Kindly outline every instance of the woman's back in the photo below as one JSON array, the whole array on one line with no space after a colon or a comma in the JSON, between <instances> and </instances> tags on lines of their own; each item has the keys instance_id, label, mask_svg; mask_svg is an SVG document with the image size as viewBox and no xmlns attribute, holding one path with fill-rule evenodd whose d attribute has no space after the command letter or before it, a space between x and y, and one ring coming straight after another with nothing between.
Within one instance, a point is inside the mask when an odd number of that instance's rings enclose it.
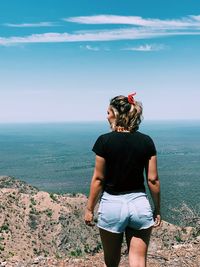
<instances>
[{"instance_id":1,"label":"woman's back","mask_svg":"<svg viewBox=\"0 0 200 267\"><path fill-rule=\"evenodd\" d=\"M139 132L115 132L115 131L100 136L97 140L93 148L93 150L96 154L105 158L106 162L105 185L105 191L115 194L120 193L132 192L137 190L141 191L145 191L144 184L144 178L143 174L145 165L150 157L156 154L156 150L152 139L148 136Z\"/></svg>"}]
</instances>

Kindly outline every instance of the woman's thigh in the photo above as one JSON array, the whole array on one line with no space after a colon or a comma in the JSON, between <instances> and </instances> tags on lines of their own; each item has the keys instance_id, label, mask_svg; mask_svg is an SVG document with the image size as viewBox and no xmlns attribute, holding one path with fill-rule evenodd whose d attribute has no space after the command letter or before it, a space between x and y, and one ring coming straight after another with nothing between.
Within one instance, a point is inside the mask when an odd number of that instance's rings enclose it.
<instances>
[{"instance_id":1,"label":"woman's thigh","mask_svg":"<svg viewBox=\"0 0 200 267\"><path fill-rule=\"evenodd\" d=\"M119 262L120 262L121 252L121 247L123 239L123 233L113 233L103 229L99 228L100 234L104 252L104 256L105 262L107 266L118 266Z\"/></svg>"},{"instance_id":2,"label":"woman's thigh","mask_svg":"<svg viewBox=\"0 0 200 267\"><path fill-rule=\"evenodd\" d=\"M131 267L138 266L145 267L146 265L146 259L149 242L152 229L152 227L148 228L149 229L136 230L129 228L126 229L126 239L129 252L129 263Z\"/></svg>"}]
</instances>

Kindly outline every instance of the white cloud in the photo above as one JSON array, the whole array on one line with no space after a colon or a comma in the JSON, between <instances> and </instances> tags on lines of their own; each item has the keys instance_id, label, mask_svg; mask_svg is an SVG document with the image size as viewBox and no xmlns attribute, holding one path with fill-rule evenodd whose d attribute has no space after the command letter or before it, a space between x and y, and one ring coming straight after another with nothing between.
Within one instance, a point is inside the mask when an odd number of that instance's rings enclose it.
<instances>
[{"instance_id":1,"label":"white cloud","mask_svg":"<svg viewBox=\"0 0 200 267\"><path fill-rule=\"evenodd\" d=\"M69 40L69 35L66 33L61 34L59 33L46 33L42 34L34 34L22 37L18 37L14 36L6 38L1 38L0 36L0 44L3 45L21 44L24 43L41 43L60 42L64 42Z\"/></svg>"},{"instance_id":2,"label":"white cloud","mask_svg":"<svg viewBox=\"0 0 200 267\"><path fill-rule=\"evenodd\" d=\"M41 22L37 23L23 23L19 24L7 23L3 24L4 26L11 27L17 27L21 28L28 27L50 27L57 26L58 24L51 22Z\"/></svg>"},{"instance_id":3,"label":"white cloud","mask_svg":"<svg viewBox=\"0 0 200 267\"><path fill-rule=\"evenodd\" d=\"M16 44L35 43L43 43L66 42L72 42L105 41L126 40L145 39L149 39L159 37L169 36L188 35L200 35L200 31L158 31L154 30L129 28L130 29L118 29L110 30L90 31L76 32L71 34L67 33L54 33L34 34L26 36L20 37L16 36L6 37L0 37L0 45L8 46Z\"/></svg>"},{"instance_id":4,"label":"white cloud","mask_svg":"<svg viewBox=\"0 0 200 267\"><path fill-rule=\"evenodd\" d=\"M84 24L122 24L140 26L144 27L148 27L163 28L163 29L170 28L176 28L176 29L192 27L200 28L200 15L196 16L192 15L178 19L166 19L166 20L147 18L143 18L139 16L128 16L106 15L95 15L93 16L88 16L72 17L63 19L64 21L77 23Z\"/></svg>"},{"instance_id":5,"label":"white cloud","mask_svg":"<svg viewBox=\"0 0 200 267\"><path fill-rule=\"evenodd\" d=\"M52 32L54 33L34 34L26 36L22 36L0 37L0 45L7 45L27 43L37 43L70 42L81 42L104 41L126 40L145 39L160 38L160 37L185 35L200 35L200 15L196 16L192 15L179 19L166 20L156 19L145 19L141 17L131 16L97 15L99 16L77 17L73 17L64 20L68 21L81 23L88 24L106 24L110 23L115 24L130 24L125 28L118 28L110 29L90 30L78 31L70 33L65 32L61 33ZM40 22L42 23L30 24L11 24L15 27L24 27L47 26L51 26L56 25L51 22ZM92 50L97 50L100 48L93 47L88 45L85 49ZM148 51L154 49L146 47L141 49Z\"/></svg>"},{"instance_id":6,"label":"white cloud","mask_svg":"<svg viewBox=\"0 0 200 267\"><path fill-rule=\"evenodd\" d=\"M197 16L194 15L189 16L193 19L197 21L200 21L200 15L195 15Z\"/></svg>"},{"instance_id":7,"label":"white cloud","mask_svg":"<svg viewBox=\"0 0 200 267\"><path fill-rule=\"evenodd\" d=\"M121 50L134 51L145 52L158 51L162 50L166 48L167 47L163 45L153 44L144 44L146 45L141 45L136 47L132 47L126 48L121 49Z\"/></svg>"}]
</instances>

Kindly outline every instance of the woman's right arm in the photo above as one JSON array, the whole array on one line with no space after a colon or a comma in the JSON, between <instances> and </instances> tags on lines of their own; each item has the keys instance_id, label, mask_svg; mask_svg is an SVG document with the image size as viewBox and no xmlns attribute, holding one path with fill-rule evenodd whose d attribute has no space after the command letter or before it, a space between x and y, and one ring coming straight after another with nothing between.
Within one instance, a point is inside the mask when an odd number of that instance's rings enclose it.
<instances>
[{"instance_id":1,"label":"woman's right arm","mask_svg":"<svg viewBox=\"0 0 200 267\"><path fill-rule=\"evenodd\" d=\"M156 156L152 156L149 160L146 166L146 171L147 183L152 197L155 209L154 213L155 225L153 226L158 226L161 224L160 205L160 183L158 175L157 166L157 158Z\"/></svg>"},{"instance_id":2,"label":"woman's right arm","mask_svg":"<svg viewBox=\"0 0 200 267\"><path fill-rule=\"evenodd\" d=\"M90 188L90 192L87 204L87 206L85 214L85 220L86 224L91 225L92 225L93 215L94 209L101 193L103 188L104 179L105 167L105 159L102 157L96 155L95 165L94 172L92 179Z\"/></svg>"}]
</instances>

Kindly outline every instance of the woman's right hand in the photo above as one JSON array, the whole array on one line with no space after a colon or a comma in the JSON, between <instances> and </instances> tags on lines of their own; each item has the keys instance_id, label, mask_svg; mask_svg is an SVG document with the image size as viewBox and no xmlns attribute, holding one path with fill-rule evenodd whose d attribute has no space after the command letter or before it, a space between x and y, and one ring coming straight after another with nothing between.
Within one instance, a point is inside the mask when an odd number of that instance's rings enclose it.
<instances>
[{"instance_id":1,"label":"woman's right hand","mask_svg":"<svg viewBox=\"0 0 200 267\"><path fill-rule=\"evenodd\" d=\"M94 226L93 219L94 215L92 211L88 209L86 209L84 218L85 222L88 226Z\"/></svg>"}]
</instances>

